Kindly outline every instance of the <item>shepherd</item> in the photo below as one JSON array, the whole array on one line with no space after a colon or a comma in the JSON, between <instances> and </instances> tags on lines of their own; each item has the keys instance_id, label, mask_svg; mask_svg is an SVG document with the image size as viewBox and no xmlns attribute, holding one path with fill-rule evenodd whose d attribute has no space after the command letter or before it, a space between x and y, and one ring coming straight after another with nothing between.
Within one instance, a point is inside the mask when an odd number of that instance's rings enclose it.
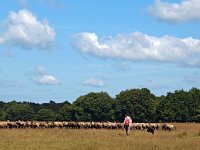
<instances>
[{"instance_id":1,"label":"shepherd","mask_svg":"<svg viewBox=\"0 0 200 150\"><path fill-rule=\"evenodd\" d=\"M124 127L126 131L126 135L129 135L130 131L130 127L132 123L132 120L128 113L127 113L125 118L124 121Z\"/></svg>"}]
</instances>

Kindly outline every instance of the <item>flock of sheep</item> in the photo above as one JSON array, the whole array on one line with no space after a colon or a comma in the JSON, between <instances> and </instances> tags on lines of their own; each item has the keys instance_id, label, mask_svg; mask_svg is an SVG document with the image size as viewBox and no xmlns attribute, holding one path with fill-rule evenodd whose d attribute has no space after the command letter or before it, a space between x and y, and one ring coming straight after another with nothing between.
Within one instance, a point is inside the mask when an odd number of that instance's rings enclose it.
<instances>
[{"instance_id":1,"label":"flock of sheep","mask_svg":"<svg viewBox=\"0 0 200 150\"><path fill-rule=\"evenodd\" d=\"M39 129L46 128L58 128L63 129L61 128L72 129L122 129L124 128L124 124L123 123L115 122L65 122L67 121L61 122L57 121L53 122L49 121L48 122L44 121L22 121L18 120L20 121L0 121L0 128L5 128L3 129L9 128L7 129L16 128L41 128ZM168 124L150 123L133 123L130 125L130 129L133 130L154 130L152 131L161 129L167 131L171 131L175 130L174 126L172 124Z\"/></svg>"}]
</instances>

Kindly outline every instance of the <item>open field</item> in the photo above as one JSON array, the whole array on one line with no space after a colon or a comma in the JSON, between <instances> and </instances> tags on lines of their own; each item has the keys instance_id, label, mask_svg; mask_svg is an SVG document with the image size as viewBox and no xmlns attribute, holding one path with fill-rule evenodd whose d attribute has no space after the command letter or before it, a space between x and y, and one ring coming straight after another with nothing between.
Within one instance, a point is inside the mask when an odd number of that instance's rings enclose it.
<instances>
[{"instance_id":1,"label":"open field","mask_svg":"<svg viewBox=\"0 0 200 150\"><path fill-rule=\"evenodd\" d=\"M132 130L129 136L126 136L124 130L116 130L94 129L38 129L0 129L0 150L13 150L11 149L20 150L24 149L33 150L63 150L67 149L72 150L111 150L127 150L131 149L144 150L200 150L200 124L191 123L185 124L174 124L178 130L169 132L167 131L156 131L154 135L145 131Z\"/></svg>"}]
</instances>

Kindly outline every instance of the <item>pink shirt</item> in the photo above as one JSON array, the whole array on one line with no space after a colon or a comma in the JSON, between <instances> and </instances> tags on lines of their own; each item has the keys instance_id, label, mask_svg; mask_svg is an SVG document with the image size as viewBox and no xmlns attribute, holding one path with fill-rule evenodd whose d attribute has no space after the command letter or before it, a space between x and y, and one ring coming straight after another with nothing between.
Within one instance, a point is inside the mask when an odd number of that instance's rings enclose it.
<instances>
[{"instance_id":1,"label":"pink shirt","mask_svg":"<svg viewBox=\"0 0 200 150\"><path fill-rule=\"evenodd\" d=\"M133 123L132 122L132 120L130 116L126 116L124 120L124 124L125 122L125 120L128 119L129 120L129 124Z\"/></svg>"}]
</instances>

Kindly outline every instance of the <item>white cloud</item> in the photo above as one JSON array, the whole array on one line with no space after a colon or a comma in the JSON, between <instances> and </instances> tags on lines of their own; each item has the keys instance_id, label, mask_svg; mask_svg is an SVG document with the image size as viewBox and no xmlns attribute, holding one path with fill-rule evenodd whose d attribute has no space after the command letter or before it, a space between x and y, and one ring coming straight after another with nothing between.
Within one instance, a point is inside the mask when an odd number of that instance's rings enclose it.
<instances>
[{"instance_id":1,"label":"white cloud","mask_svg":"<svg viewBox=\"0 0 200 150\"><path fill-rule=\"evenodd\" d=\"M42 67L37 67L34 73L33 81L35 81L37 83L44 85L58 85L59 83L58 79L52 75L48 74L44 68Z\"/></svg>"},{"instance_id":2,"label":"white cloud","mask_svg":"<svg viewBox=\"0 0 200 150\"><path fill-rule=\"evenodd\" d=\"M83 82L83 85L96 87L100 87L104 86L104 82L102 80L93 78L91 78L87 79L87 80Z\"/></svg>"},{"instance_id":3,"label":"white cloud","mask_svg":"<svg viewBox=\"0 0 200 150\"><path fill-rule=\"evenodd\" d=\"M54 76L50 75L40 75L42 76L38 76L36 79L38 83L43 84L50 84L54 85L58 84L58 81Z\"/></svg>"},{"instance_id":4,"label":"white cloud","mask_svg":"<svg viewBox=\"0 0 200 150\"><path fill-rule=\"evenodd\" d=\"M53 47L54 45L55 36L55 32L53 28L49 25L47 21L44 21L40 22L35 15L34 15L29 11L25 9L24 9L17 12L10 12L5 22L6 26L5 32L0 35L0 44L6 44L10 46L17 46L24 49L31 49L36 48L45 49L49 49Z\"/></svg>"},{"instance_id":5,"label":"white cloud","mask_svg":"<svg viewBox=\"0 0 200 150\"><path fill-rule=\"evenodd\" d=\"M188 21L193 21L200 20L200 0L183 0L179 3L175 3L163 2L160 0L156 0L153 5L149 7L149 12L159 20L171 23L178 23Z\"/></svg>"},{"instance_id":6,"label":"white cloud","mask_svg":"<svg viewBox=\"0 0 200 150\"><path fill-rule=\"evenodd\" d=\"M117 36L113 37L110 36L102 40L94 33L85 32L83 33L79 33L74 36L74 46L79 49L83 53L92 54L98 56L111 58L124 59L135 61L154 61L174 63L191 66L200 66L200 61L199 59L200 55L200 40L191 37L183 38L179 38L171 36L166 35L161 37L152 36L138 32L135 32L127 34L118 34Z\"/></svg>"}]
</instances>

